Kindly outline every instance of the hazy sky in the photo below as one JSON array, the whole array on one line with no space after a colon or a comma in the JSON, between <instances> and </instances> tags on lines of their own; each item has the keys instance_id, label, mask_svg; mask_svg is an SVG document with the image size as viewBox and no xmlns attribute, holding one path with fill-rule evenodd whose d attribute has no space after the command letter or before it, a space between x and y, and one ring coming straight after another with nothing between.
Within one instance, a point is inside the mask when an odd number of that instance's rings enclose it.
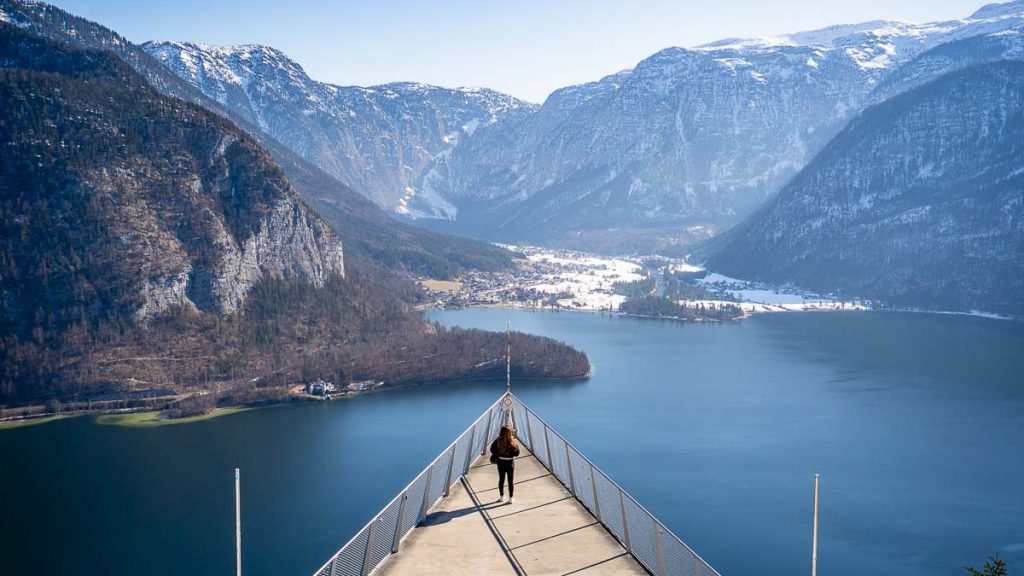
<instances>
[{"instance_id":1,"label":"hazy sky","mask_svg":"<svg viewBox=\"0 0 1024 576\"><path fill-rule=\"evenodd\" d=\"M277 47L299 62L314 79L344 85L369 85L407 79L446 86L487 86L539 103L557 87L594 80L633 65L656 51L669 46L691 46L727 37L770 35L875 19L895 19L920 22L966 17L986 2L969 0L845 0L838 2L807 0L623 0L619 1L583 0L450 0L446 1L342 0L183 0L150 2L135 0L55 0L55 5L113 28L136 43L151 39L195 41L214 44L260 43Z\"/></svg>"}]
</instances>

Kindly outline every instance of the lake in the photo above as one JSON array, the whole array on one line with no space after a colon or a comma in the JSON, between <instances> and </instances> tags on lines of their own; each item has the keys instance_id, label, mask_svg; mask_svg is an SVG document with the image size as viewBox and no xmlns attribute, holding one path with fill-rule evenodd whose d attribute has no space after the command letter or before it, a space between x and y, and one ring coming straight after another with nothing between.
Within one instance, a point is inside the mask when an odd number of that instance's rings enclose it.
<instances>
[{"instance_id":1,"label":"lake","mask_svg":"<svg viewBox=\"0 0 1024 576\"><path fill-rule=\"evenodd\" d=\"M514 383L513 391L723 574L785 576L809 572L813 473L822 474L819 573L832 576L964 574L963 567L1000 553L1015 576L1024 569L1024 324L949 315L878 313L800 313L757 316L736 324L696 324L595 314L513 311L513 329L556 337L588 352L595 369L591 380L567 383ZM7 574L121 574L143 570L151 574L226 574L234 570L233 468L242 467L243 571L248 574L308 574L317 568L504 390L502 382L402 388L334 402L251 411L197 423L144 429L104 426L82 417L0 432L0 572ZM445 324L503 330L509 312L495 308L431 312L429 317Z\"/></svg>"}]
</instances>

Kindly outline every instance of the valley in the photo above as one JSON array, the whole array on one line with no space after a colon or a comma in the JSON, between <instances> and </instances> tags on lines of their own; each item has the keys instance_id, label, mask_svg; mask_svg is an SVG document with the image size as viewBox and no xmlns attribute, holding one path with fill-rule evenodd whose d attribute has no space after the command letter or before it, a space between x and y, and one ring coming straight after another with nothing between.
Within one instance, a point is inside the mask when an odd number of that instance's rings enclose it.
<instances>
[{"instance_id":1,"label":"valley","mask_svg":"<svg viewBox=\"0 0 1024 576\"><path fill-rule=\"evenodd\" d=\"M421 309L447 308L506 307L558 311L581 311L611 313L628 313L621 308L634 296L655 296L691 309L728 307L737 309L729 319L738 319L757 313L811 311L861 311L871 309L871 303L860 301L846 301L799 290L740 280L709 272L682 260L653 255L641 257L610 257L567 250L530 246L505 246L518 256L511 268L497 272L470 272L452 281L421 279L420 283L427 293ZM718 315L676 316L667 313L654 315L684 319L721 319Z\"/></svg>"}]
</instances>

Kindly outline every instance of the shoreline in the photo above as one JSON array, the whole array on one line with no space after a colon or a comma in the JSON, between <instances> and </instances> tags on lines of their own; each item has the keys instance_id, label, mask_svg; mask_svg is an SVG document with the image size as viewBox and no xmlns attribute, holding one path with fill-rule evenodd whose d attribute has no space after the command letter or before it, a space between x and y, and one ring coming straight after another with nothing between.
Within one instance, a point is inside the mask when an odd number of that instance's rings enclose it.
<instances>
[{"instance_id":1,"label":"shoreline","mask_svg":"<svg viewBox=\"0 0 1024 576\"><path fill-rule=\"evenodd\" d=\"M265 407L269 408L276 405L269 405L260 407L244 406L233 406L217 408L207 413L188 417L170 419L162 418L160 410L148 410L133 412L111 413L96 414L93 418L95 424L106 426L119 426L129 428L149 428L191 423L209 420Z\"/></svg>"},{"instance_id":2,"label":"shoreline","mask_svg":"<svg viewBox=\"0 0 1024 576\"><path fill-rule=\"evenodd\" d=\"M227 406L216 408L210 412L204 414L182 418L168 419L161 417L161 410L144 409L132 410L81 412L70 414L53 414L0 420L0 434L5 430L27 427L71 418L88 417L92 419L94 424L104 426L118 426L126 428L151 428L200 422L244 412L318 402L327 402L342 401L364 395L411 387L481 383L490 381L485 379L456 379L454 380L409 383L384 386L369 390L342 392L323 400L307 396L295 396L292 401L267 404ZM563 378L531 378L522 382L573 382L584 381L590 378L593 372L593 365L585 375Z\"/></svg>"},{"instance_id":3,"label":"shoreline","mask_svg":"<svg viewBox=\"0 0 1024 576\"><path fill-rule=\"evenodd\" d=\"M55 421L83 416L88 414L50 414L48 415L29 417L23 417L0 420L0 431L15 429L44 424Z\"/></svg>"},{"instance_id":4,"label":"shoreline","mask_svg":"<svg viewBox=\"0 0 1024 576\"><path fill-rule=\"evenodd\" d=\"M903 313L913 314L955 316L1001 321L1024 322L1024 318L1019 318L991 313L975 311L967 312L959 311L889 308L855 307L847 308L811 307L806 309L794 310L782 308L778 305L745 301L734 303L739 305L743 303L776 308L775 309L755 311L745 310L742 316L729 320L709 319L690 319L667 316L652 316L626 313L616 310L581 308L556 308L529 305L517 302L480 304L455 307L439 307L435 305L419 305L418 310L422 312L470 309L518 309L536 312L572 312L606 314L627 317L672 320L697 323L708 322L735 322L760 315L803 313Z\"/></svg>"}]
</instances>

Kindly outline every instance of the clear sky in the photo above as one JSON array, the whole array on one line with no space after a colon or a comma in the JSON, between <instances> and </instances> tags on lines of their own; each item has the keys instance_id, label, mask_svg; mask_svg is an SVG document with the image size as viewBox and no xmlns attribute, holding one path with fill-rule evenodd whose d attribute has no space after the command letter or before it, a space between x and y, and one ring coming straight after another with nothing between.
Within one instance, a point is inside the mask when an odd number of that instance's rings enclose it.
<instances>
[{"instance_id":1,"label":"clear sky","mask_svg":"<svg viewBox=\"0 0 1024 576\"><path fill-rule=\"evenodd\" d=\"M314 79L344 85L371 85L404 79L448 86L482 86L496 89L539 103L555 88L590 81L628 67L666 46L691 46L724 38L779 34L876 19L895 19L916 22L963 18L987 2L983 0L664 0L419 0L173 0L54 0L55 4L75 14L100 22L136 42L153 39L194 41L215 44L259 43L279 48L301 64Z\"/></svg>"}]
</instances>

